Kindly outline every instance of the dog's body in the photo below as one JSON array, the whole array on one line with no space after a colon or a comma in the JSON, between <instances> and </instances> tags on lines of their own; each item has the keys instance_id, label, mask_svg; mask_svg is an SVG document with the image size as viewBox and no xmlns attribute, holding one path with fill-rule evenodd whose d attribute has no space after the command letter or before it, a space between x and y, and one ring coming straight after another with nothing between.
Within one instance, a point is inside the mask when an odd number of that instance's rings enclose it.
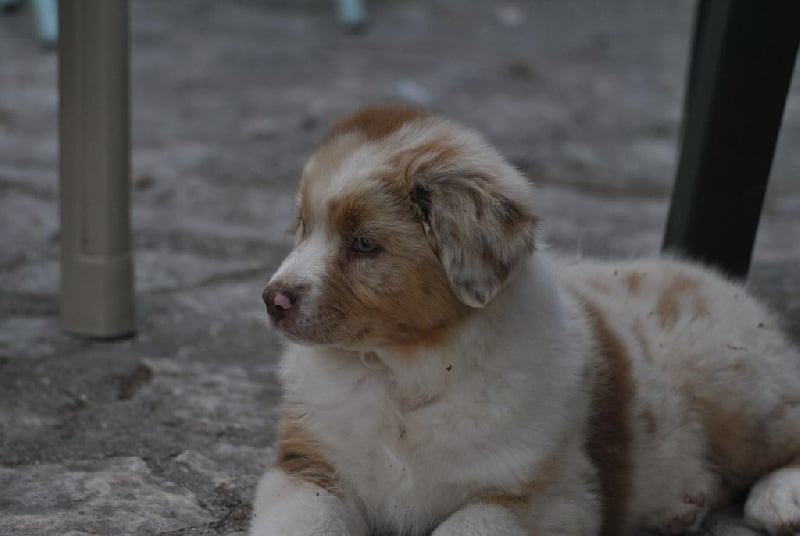
<instances>
[{"instance_id":1,"label":"dog's body","mask_svg":"<svg viewBox=\"0 0 800 536\"><path fill-rule=\"evenodd\" d=\"M758 482L746 502L748 520L772 532L800 530L800 358L776 328L776 320L735 284L696 266L671 260L568 264L535 249L535 217L528 183L476 134L453 123L408 109L367 109L338 123L306 167L301 188L296 248L273 277L264 297L274 324L291 338L281 366L286 398L276 465L262 479L255 504L252 536L302 536L387 534L448 536L627 535L639 528L679 534L697 527L707 512Z\"/></svg>"}]
</instances>

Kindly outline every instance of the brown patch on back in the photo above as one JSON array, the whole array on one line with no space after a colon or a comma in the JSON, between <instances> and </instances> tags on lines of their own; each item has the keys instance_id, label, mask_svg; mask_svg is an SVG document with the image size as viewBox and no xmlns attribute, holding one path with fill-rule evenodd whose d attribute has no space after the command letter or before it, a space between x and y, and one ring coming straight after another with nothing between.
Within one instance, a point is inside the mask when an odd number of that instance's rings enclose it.
<instances>
[{"instance_id":1,"label":"brown patch on back","mask_svg":"<svg viewBox=\"0 0 800 536\"><path fill-rule=\"evenodd\" d=\"M709 308L708 303L701 295L697 295L693 301L693 311L695 317L703 317L708 316L709 312Z\"/></svg>"},{"instance_id":2,"label":"brown patch on back","mask_svg":"<svg viewBox=\"0 0 800 536\"><path fill-rule=\"evenodd\" d=\"M663 327L672 327L678 322L681 312L681 301L686 296L692 297L692 301L693 313L696 318L708 315L708 304L699 292L700 285L700 281L682 274L678 274L662 292L659 297L656 304L655 312L660 319Z\"/></svg>"},{"instance_id":3,"label":"brown patch on back","mask_svg":"<svg viewBox=\"0 0 800 536\"><path fill-rule=\"evenodd\" d=\"M290 411L285 411L280 422L277 445L278 451L276 465L287 474L300 478L334 494L340 493L334 468L324 457L320 452L321 448L320 444L307 430L301 422L302 416Z\"/></svg>"},{"instance_id":4,"label":"brown patch on back","mask_svg":"<svg viewBox=\"0 0 800 536\"><path fill-rule=\"evenodd\" d=\"M615 536L626 533L628 526L628 506L631 489L631 471L630 448L633 438L631 428L629 406L634 393L634 388L629 357L624 343L610 327L603 311L590 302L584 300L584 304L596 344L592 405L587 442L587 450L598 472L603 504L603 526L601 534L605 536Z\"/></svg>"},{"instance_id":5,"label":"brown patch on back","mask_svg":"<svg viewBox=\"0 0 800 536\"><path fill-rule=\"evenodd\" d=\"M641 272L634 271L627 274L625 278L625 283L628 290L630 292L633 294L637 294L641 290L642 282L645 276L645 274Z\"/></svg>"},{"instance_id":6,"label":"brown patch on back","mask_svg":"<svg viewBox=\"0 0 800 536\"><path fill-rule=\"evenodd\" d=\"M356 112L337 121L323 139L323 143L341 134L356 130L362 132L371 142L386 137L398 130L407 123L428 116L426 112L415 108L391 105L373 106L362 108Z\"/></svg>"}]
</instances>

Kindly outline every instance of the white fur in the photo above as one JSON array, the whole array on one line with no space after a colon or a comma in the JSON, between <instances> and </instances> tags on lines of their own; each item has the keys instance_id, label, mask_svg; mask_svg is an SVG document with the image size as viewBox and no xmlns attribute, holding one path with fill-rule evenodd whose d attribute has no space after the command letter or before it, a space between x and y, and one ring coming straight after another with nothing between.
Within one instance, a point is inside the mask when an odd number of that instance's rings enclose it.
<instances>
[{"instance_id":1,"label":"white fur","mask_svg":"<svg viewBox=\"0 0 800 536\"><path fill-rule=\"evenodd\" d=\"M437 527L431 536L482 536L488 534L496 536L527 536L527 531L507 509L497 505L479 504L471 504L457 511Z\"/></svg>"},{"instance_id":2,"label":"white fur","mask_svg":"<svg viewBox=\"0 0 800 536\"><path fill-rule=\"evenodd\" d=\"M502 293L469 321L445 348L414 359L377 350L378 361L366 363L348 351L290 344L284 357L281 375L288 404L301 404L307 414L303 424L330 447L325 453L338 469L338 476L352 486L371 525L406 534L426 534L451 513L466 505L476 492L486 487L516 488L533 476L519 469L536 467L550 457L561 456L565 444L576 450L588 394L581 384L584 380L588 334L573 302L564 303L552 283L553 275L546 256L536 256L527 261L526 277L519 277L514 288ZM273 487L276 472L268 472L260 488ZM595 498L588 497L585 507L591 518L596 512ZM577 331L570 333L565 329L572 315ZM565 428L564 411L576 419ZM252 534L260 536L278 534L254 529ZM574 486L582 488L586 483L580 480ZM580 488L570 492L580 497Z\"/></svg>"},{"instance_id":3,"label":"white fur","mask_svg":"<svg viewBox=\"0 0 800 536\"><path fill-rule=\"evenodd\" d=\"M318 232L302 243L290 253L269 281L273 282L281 280L291 286L304 286L308 288L308 292L304 298L312 309L320 291L320 287L326 266L326 260L333 254L334 246L330 240L326 240L326 236Z\"/></svg>"},{"instance_id":4,"label":"white fur","mask_svg":"<svg viewBox=\"0 0 800 536\"><path fill-rule=\"evenodd\" d=\"M363 520L352 505L347 505L339 498L310 484L292 478L277 470L270 470L261 481L254 504L254 515L250 532L257 535L290 536L339 536L343 535L358 536L366 536L367 530Z\"/></svg>"},{"instance_id":5,"label":"white fur","mask_svg":"<svg viewBox=\"0 0 800 536\"><path fill-rule=\"evenodd\" d=\"M796 534L800 531L800 468L787 468L775 472L765 477L754 486L745 505L745 516L747 521L756 528L764 529L771 535L789 532Z\"/></svg>"}]
</instances>

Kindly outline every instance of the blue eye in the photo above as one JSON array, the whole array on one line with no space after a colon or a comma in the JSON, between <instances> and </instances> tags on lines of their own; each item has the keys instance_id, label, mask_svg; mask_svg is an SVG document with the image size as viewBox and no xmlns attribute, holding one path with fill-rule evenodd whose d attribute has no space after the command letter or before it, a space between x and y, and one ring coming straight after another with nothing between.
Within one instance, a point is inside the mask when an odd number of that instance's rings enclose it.
<instances>
[{"instance_id":1,"label":"blue eye","mask_svg":"<svg viewBox=\"0 0 800 536\"><path fill-rule=\"evenodd\" d=\"M354 251L361 254L375 254L380 250L380 246L374 241L362 236L357 236L353 241L350 247Z\"/></svg>"}]
</instances>

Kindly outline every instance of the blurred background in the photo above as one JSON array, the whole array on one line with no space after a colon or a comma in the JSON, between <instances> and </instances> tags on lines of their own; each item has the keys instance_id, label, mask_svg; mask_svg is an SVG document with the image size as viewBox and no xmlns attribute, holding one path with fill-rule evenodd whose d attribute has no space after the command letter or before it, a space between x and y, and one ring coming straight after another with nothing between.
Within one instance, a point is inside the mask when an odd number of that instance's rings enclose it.
<instances>
[{"instance_id":1,"label":"blurred background","mask_svg":"<svg viewBox=\"0 0 800 536\"><path fill-rule=\"evenodd\" d=\"M659 252L677 160L677 148L695 1L588 0L492 2L476 0L368 0L369 25L357 34L341 26L333 0L135 0L130 3L131 40L132 220L138 333L134 338L101 343L72 337L61 331L58 318L59 254L56 52L38 43L30 1L0 16L0 534L238 534L245 529L254 484L273 455L274 424L280 392L273 373L281 342L268 330L260 294L267 279L289 248L294 192L303 162L334 119L367 104L400 101L445 114L483 132L536 183L547 242L569 256L632 256ZM751 269L750 287L780 313L796 340L800 337L800 81L796 74L789 96Z\"/></svg>"}]
</instances>

